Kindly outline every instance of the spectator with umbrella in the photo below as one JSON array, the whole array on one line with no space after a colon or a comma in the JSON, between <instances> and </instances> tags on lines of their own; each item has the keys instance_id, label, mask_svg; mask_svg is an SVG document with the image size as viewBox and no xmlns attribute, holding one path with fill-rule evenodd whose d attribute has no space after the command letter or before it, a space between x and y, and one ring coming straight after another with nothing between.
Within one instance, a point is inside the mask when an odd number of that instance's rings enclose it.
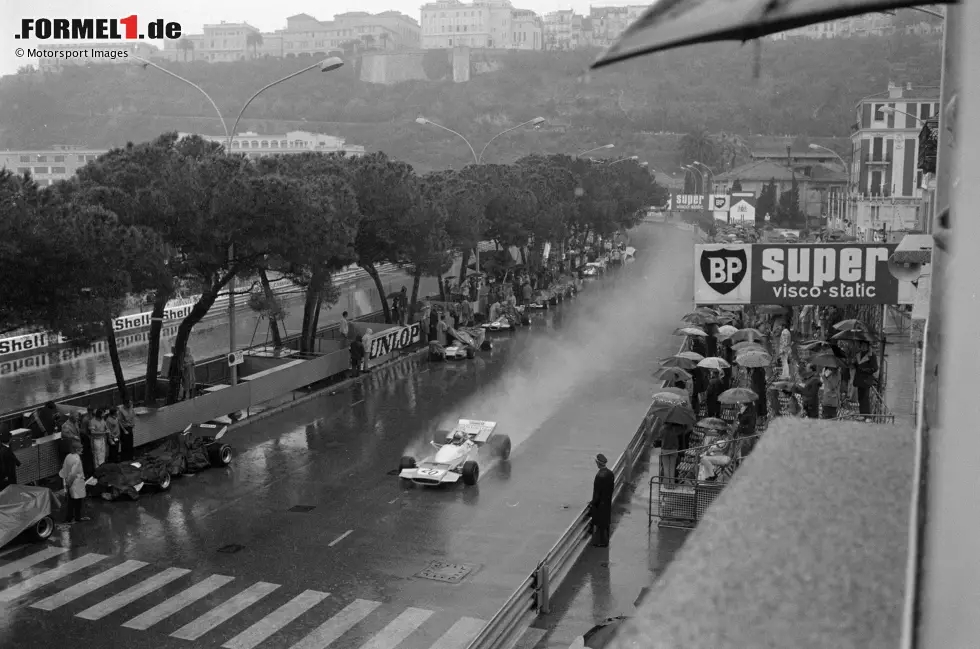
<instances>
[{"instance_id":1,"label":"spectator with umbrella","mask_svg":"<svg viewBox=\"0 0 980 649\"><path fill-rule=\"evenodd\" d=\"M871 350L869 341L860 341L857 359L853 367L854 374L853 382L857 392L860 415L871 415L870 389L877 383L876 375L879 369L877 358Z\"/></svg>"},{"instance_id":2,"label":"spectator with umbrella","mask_svg":"<svg viewBox=\"0 0 980 649\"><path fill-rule=\"evenodd\" d=\"M804 413L808 418L815 419L819 418L819 412L820 398L819 394L820 386L820 377L815 365L811 363L806 366L803 374L802 379L796 386L796 392L800 395L803 402L803 407Z\"/></svg>"},{"instance_id":3,"label":"spectator with umbrella","mask_svg":"<svg viewBox=\"0 0 980 649\"><path fill-rule=\"evenodd\" d=\"M740 453L743 458L747 456L753 449L758 440L757 433L758 416L757 415L756 404L758 399L754 402L748 401L740 403L734 438L740 443L741 447Z\"/></svg>"},{"instance_id":4,"label":"spectator with umbrella","mask_svg":"<svg viewBox=\"0 0 980 649\"><path fill-rule=\"evenodd\" d=\"M708 384L706 397L707 413L707 417L719 417L721 409L719 401L719 397L725 390L725 386L722 377L721 372L717 370L712 370Z\"/></svg>"},{"instance_id":5,"label":"spectator with umbrella","mask_svg":"<svg viewBox=\"0 0 980 649\"><path fill-rule=\"evenodd\" d=\"M827 357L834 360L835 365L825 365L821 374L821 383L822 387L820 399L821 409L821 414L823 419L833 419L837 417L840 406L840 392L841 378L834 356ZM815 365L823 357L819 357L814 362Z\"/></svg>"}]
</instances>

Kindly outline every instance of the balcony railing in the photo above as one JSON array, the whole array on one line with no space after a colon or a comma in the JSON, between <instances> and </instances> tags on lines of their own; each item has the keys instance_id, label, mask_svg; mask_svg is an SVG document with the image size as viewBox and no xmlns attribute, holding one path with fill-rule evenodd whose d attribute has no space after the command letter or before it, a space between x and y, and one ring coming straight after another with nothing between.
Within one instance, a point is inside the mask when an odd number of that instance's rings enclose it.
<instances>
[{"instance_id":1,"label":"balcony railing","mask_svg":"<svg viewBox=\"0 0 980 649\"><path fill-rule=\"evenodd\" d=\"M871 154L867 156L866 161L869 164L889 164L893 162L893 156L889 154L881 154L877 155Z\"/></svg>"}]
</instances>

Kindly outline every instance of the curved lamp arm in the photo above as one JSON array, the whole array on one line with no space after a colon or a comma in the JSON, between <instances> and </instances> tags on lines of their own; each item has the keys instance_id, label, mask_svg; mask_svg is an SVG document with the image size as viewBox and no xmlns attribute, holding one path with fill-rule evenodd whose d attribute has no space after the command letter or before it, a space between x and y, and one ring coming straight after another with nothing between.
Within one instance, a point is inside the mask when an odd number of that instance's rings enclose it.
<instances>
[{"instance_id":1,"label":"curved lamp arm","mask_svg":"<svg viewBox=\"0 0 980 649\"><path fill-rule=\"evenodd\" d=\"M137 56L132 57L146 66L150 66L184 83L193 87L206 97L214 108L222 125L226 137L230 136L227 125L217 105L208 93L195 83L160 66L147 59Z\"/></svg>"},{"instance_id":2,"label":"curved lamp arm","mask_svg":"<svg viewBox=\"0 0 980 649\"><path fill-rule=\"evenodd\" d=\"M228 141L226 147L227 151L231 152L231 145L238 125L245 111L253 100L264 91L278 84L293 78L310 70L321 67L321 62L317 62L307 67L297 71L273 82L265 86L252 95L242 108L238 115L230 133L228 133Z\"/></svg>"},{"instance_id":3,"label":"curved lamp arm","mask_svg":"<svg viewBox=\"0 0 980 649\"><path fill-rule=\"evenodd\" d=\"M468 146L473 156L475 162L478 166L480 163L480 157L476 154L475 150L465 136L449 128L436 123L424 118L423 119L425 124L437 127L453 134L462 139Z\"/></svg>"},{"instance_id":4,"label":"curved lamp arm","mask_svg":"<svg viewBox=\"0 0 980 649\"><path fill-rule=\"evenodd\" d=\"M535 118L505 130L492 137L483 148L477 158L477 163L482 165L482 159L485 152L491 143L497 138L510 132L536 122L541 118Z\"/></svg>"}]
</instances>

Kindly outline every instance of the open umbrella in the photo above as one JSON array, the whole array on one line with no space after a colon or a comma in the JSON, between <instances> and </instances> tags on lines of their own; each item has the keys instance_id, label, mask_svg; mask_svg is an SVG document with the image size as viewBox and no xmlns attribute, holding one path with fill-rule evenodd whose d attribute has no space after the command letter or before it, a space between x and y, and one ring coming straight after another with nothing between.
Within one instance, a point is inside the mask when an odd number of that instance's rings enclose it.
<instances>
[{"instance_id":1,"label":"open umbrella","mask_svg":"<svg viewBox=\"0 0 980 649\"><path fill-rule=\"evenodd\" d=\"M757 350L748 350L738 355L735 360L735 363L743 367L749 368L766 367L772 364L772 357L768 352Z\"/></svg>"},{"instance_id":2,"label":"open umbrella","mask_svg":"<svg viewBox=\"0 0 980 649\"><path fill-rule=\"evenodd\" d=\"M629 619L627 616L618 616L613 618L608 618L590 629L581 639L582 643L580 647L590 649L602 649L611 643L616 636L621 625ZM580 649L574 642L571 649Z\"/></svg>"},{"instance_id":3,"label":"open umbrella","mask_svg":"<svg viewBox=\"0 0 980 649\"><path fill-rule=\"evenodd\" d=\"M874 342L874 336L868 332L860 330L855 329L851 330L843 331L832 336L832 340L845 341L853 341Z\"/></svg>"},{"instance_id":4,"label":"open umbrella","mask_svg":"<svg viewBox=\"0 0 980 649\"><path fill-rule=\"evenodd\" d=\"M660 364L662 368L680 368L686 370L691 370L695 368L697 361L687 358L674 356L666 359L660 359Z\"/></svg>"},{"instance_id":5,"label":"open umbrella","mask_svg":"<svg viewBox=\"0 0 980 649\"><path fill-rule=\"evenodd\" d=\"M689 397L683 396L668 392L659 392L652 395L651 400L653 405L656 406L683 405L689 403Z\"/></svg>"},{"instance_id":6,"label":"open umbrella","mask_svg":"<svg viewBox=\"0 0 980 649\"><path fill-rule=\"evenodd\" d=\"M719 327L717 337L723 338L727 338L735 334L738 330L737 328L731 325L726 324Z\"/></svg>"},{"instance_id":7,"label":"open umbrella","mask_svg":"<svg viewBox=\"0 0 980 649\"><path fill-rule=\"evenodd\" d=\"M847 319L833 325L833 328L838 331L843 331L856 330L867 331L867 326L861 321L854 319Z\"/></svg>"},{"instance_id":8,"label":"open umbrella","mask_svg":"<svg viewBox=\"0 0 980 649\"><path fill-rule=\"evenodd\" d=\"M738 354L740 354L750 350L767 351L760 343L752 341L742 341L732 345L732 349Z\"/></svg>"},{"instance_id":9,"label":"open umbrella","mask_svg":"<svg viewBox=\"0 0 980 649\"><path fill-rule=\"evenodd\" d=\"M800 348L806 351L817 353L830 350L832 346L828 342L821 340L817 340L804 343L800 345Z\"/></svg>"},{"instance_id":10,"label":"open umbrella","mask_svg":"<svg viewBox=\"0 0 980 649\"><path fill-rule=\"evenodd\" d=\"M701 326L708 324L717 324L718 320L716 316L703 313L694 312L683 315L682 319L684 322L692 325Z\"/></svg>"},{"instance_id":11,"label":"open umbrella","mask_svg":"<svg viewBox=\"0 0 980 649\"><path fill-rule=\"evenodd\" d=\"M659 418L662 423L668 423L692 426L696 423L696 416L689 404L671 403L667 403L661 404L655 403L651 408L651 414Z\"/></svg>"},{"instance_id":12,"label":"open umbrella","mask_svg":"<svg viewBox=\"0 0 980 649\"><path fill-rule=\"evenodd\" d=\"M729 423L722 419L714 417L708 417L697 422L696 426L703 429L721 431L729 431Z\"/></svg>"},{"instance_id":13,"label":"open umbrella","mask_svg":"<svg viewBox=\"0 0 980 649\"><path fill-rule=\"evenodd\" d=\"M721 370L728 369L731 365L726 361L719 357L708 357L698 362L698 367L716 370Z\"/></svg>"},{"instance_id":14,"label":"open umbrella","mask_svg":"<svg viewBox=\"0 0 980 649\"><path fill-rule=\"evenodd\" d=\"M682 403L690 399L690 396L686 390L680 388L666 387L666 388L657 388L652 395L652 400L676 400L672 398L680 399Z\"/></svg>"},{"instance_id":15,"label":"open umbrella","mask_svg":"<svg viewBox=\"0 0 980 649\"><path fill-rule=\"evenodd\" d=\"M817 367L840 367L844 364L832 354L823 354L812 357L809 362Z\"/></svg>"},{"instance_id":16,"label":"open umbrella","mask_svg":"<svg viewBox=\"0 0 980 649\"><path fill-rule=\"evenodd\" d=\"M689 327L682 327L675 330L673 335L693 336L702 337L706 337L708 334L701 329L696 327Z\"/></svg>"},{"instance_id":17,"label":"open umbrella","mask_svg":"<svg viewBox=\"0 0 980 649\"><path fill-rule=\"evenodd\" d=\"M747 388L738 387L727 390L721 393L718 398L719 402L725 404L730 404L747 403L757 401L759 397L754 391Z\"/></svg>"},{"instance_id":18,"label":"open umbrella","mask_svg":"<svg viewBox=\"0 0 980 649\"><path fill-rule=\"evenodd\" d=\"M674 382L679 381L691 381L692 375L684 369L677 367L662 367L656 374L657 378L666 381Z\"/></svg>"},{"instance_id":19,"label":"open umbrella","mask_svg":"<svg viewBox=\"0 0 980 649\"><path fill-rule=\"evenodd\" d=\"M694 361L695 363L699 362L705 358L696 352L690 351L683 351L675 355L675 357L688 359Z\"/></svg>"},{"instance_id":20,"label":"open umbrella","mask_svg":"<svg viewBox=\"0 0 980 649\"><path fill-rule=\"evenodd\" d=\"M764 338L763 334L756 329L752 328L744 328L739 330L730 336L730 340L734 343L745 341L755 342L763 340Z\"/></svg>"}]
</instances>

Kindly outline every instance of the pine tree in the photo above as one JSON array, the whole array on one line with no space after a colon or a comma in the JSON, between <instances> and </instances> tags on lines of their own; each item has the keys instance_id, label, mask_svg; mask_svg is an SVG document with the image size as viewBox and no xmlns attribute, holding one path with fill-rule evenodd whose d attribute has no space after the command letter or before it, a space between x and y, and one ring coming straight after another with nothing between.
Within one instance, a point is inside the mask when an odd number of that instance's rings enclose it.
<instances>
[{"instance_id":1,"label":"pine tree","mask_svg":"<svg viewBox=\"0 0 980 649\"><path fill-rule=\"evenodd\" d=\"M731 190L732 193L741 192L743 191L743 189L739 179L735 179L732 185Z\"/></svg>"}]
</instances>

